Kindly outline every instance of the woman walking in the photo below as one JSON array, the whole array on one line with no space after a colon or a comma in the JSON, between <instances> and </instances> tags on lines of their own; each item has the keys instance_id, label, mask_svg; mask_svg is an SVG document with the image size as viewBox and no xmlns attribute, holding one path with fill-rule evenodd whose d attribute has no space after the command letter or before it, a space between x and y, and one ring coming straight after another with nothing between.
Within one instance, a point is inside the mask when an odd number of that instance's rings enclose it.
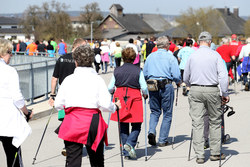
<instances>
[{"instance_id":1,"label":"woman walking","mask_svg":"<svg viewBox=\"0 0 250 167\"><path fill-rule=\"evenodd\" d=\"M124 150L123 150L125 158L128 159L132 158L136 158L136 153L134 149L137 142L138 137L141 130L141 125L143 121L143 110L141 90L142 90L143 96L146 99L148 96L147 86L144 77L143 73L139 67L132 64L135 60L136 54L133 48L129 47L122 51L122 56L124 63L122 66L118 67L114 70L114 74L108 86L110 93L116 92L114 94L114 99L117 98L121 101L122 108L119 112L121 129L121 134L122 142L124 146ZM117 113L113 113L110 120L117 121ZM129 125L131 122L132 130L129 134ZM116 91L115 89L116 86Z\"/></svg>"},{"instance_id":2,"label":"woman walking","mask_svg":"<svg viewBox=\"0 0 250 167\"><path fill-rule=\"evenodd\" d=\"M92 167L103 167L104 165L103 147L105 142L107 146L107 133L106 135L107 125L101 116L101 111L110 112L115 112L116 108L120 108L120 101L116 102L115 104L110 101L110 96L104 80L100 77L92 67L92 64L95 56L93 50L88 46L78 46L73 53L73 59L75 60L76 68L73 74L66 77L60 87L55 100L55 108L59 110L65 108L65 117L59 131L58 137L64 140L67 154L65 167L80 167L82 160L82 150L83 144L85 145L89 156L90 163Z\"/></svg>"}]
</instances>

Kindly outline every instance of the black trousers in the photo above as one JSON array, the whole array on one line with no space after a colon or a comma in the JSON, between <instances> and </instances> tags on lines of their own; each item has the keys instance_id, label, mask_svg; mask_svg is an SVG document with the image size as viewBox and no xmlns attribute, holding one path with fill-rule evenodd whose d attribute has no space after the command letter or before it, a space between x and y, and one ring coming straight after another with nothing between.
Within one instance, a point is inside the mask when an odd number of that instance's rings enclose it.
<instances>
[{"instance_id":1,"label":"black trousers","mask_svg":"<svg viewBox=\"0 0 250 167\"><path fill-rule=\"evenodd\" d=\"M97 63L95 60L94 62L95 68L97 73L99 73L100 67L100 63Z\"/></svg>"},{"instance_id":2,"label":"black trousers","mask_svg":"<svg viewBox=\"0 0 250 167\"><path fill-rule=\"evenodd\" d=\"M12 143L13 137L10 137L0 136L0 140L2 143L6 156L7 161L7 165L8 167L12 167L13 162L15 158L15 155L18 150L19 149L12 145ZM24 166L22 165L21 150L17 156L14 167L20 167ZM0 163L1 165L1 161Z\"/></svg>"},{"instance_id":3,"label":"black trousers","mask_svg":"<svg viewBox=\"0 0 250 167\"><path fill-rule=\"evenodd\" d=\"M121 63L121 58L115 58L116 67L120 67Z\"/></svg>"},{"instance_id":4,"label":"black trousers","mask_svg":"<svg viewBox=\"0 0 250 167\"><path fill-rule=\"evenodd\" d=\"M73 142L65 141L64 141L66 149L67 155L66 159L66 163L65 167L81 167L82 159L82 152L83 144ZM86 145L87 153L88 153L91 166L92 167L104 167L104 157L103 152L104 144L103 140L102 140L99 145L96 152L91 149L91 147Z\"/></svg>"}]
</instances>

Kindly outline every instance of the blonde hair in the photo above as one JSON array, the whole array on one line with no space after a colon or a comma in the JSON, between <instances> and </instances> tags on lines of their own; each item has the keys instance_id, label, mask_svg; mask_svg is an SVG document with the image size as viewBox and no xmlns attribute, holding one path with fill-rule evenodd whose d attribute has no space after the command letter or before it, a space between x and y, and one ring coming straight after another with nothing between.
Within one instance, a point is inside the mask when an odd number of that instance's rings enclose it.
<instances>
[{"instance_id":1,"label":"blonde hair","mask_svg":"<svg viewBox=\"0 0 250 167\"><path fill-rule=\"evenodd\" d=\"M0 57L4 56L7 52L9 50L11 50L12 52L13 47L12 43L8 40L1 38L0 39Z\"/></svg>"}]
</instances>

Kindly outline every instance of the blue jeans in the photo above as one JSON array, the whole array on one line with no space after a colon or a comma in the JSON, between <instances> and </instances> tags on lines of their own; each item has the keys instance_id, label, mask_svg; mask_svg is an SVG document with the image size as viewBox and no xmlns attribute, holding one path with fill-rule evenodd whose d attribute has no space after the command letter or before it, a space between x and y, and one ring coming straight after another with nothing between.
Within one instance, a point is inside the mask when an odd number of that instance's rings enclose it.
<instances>
[{"instance_id":1,"label":"blue jeans","mask_svg":"<svg viewBox=\"0 0 250 167\"><path fill-rule=\"evenodd\" d=\"M129 123L121 123L123 122L120 123L121 127L121 137L123 145L128 143L129 144L134 148L136 145L140 131L141 131L141 123L131 123L132 129L130 134L129 131ZM125 150L123 150L124 156L129 156L128 152Z\"/></svg>"},{"instance_id":2,"label":"blue jeans","mask_svg":"<svg viewBox=\"0 0 250 167\"><path fill-rule=\"evenodd\" d=\"M114 60L114 56L112 54L110 57L109 55L110 63L110 67L116 67L115 61Z\"/></svg>"},{"instance_id":3,"label":"blue jeans","mask_svg":"<svg viewBox=\"0 0 250 167\"><path fill-rule=\"evenodd\" d=\"M172 84L167 84L166 86L165 84L165 89L160 89L157 91L149 91L149 97L150 97L149 101L151 112L150 117L149 128L149 132L147 133L151 133L155 135L156 135L156 127L158 123L160 115L162 115L161 114L163 110L163 119L161 125L159 137L159 143L163 143L167 142L168 134L169 136L169 131L171 126L172 116L173 107L174 97L174 89Z\"/></svg>"},{"instance_id":4,"label":"blue jeans","mask_svg":"<svg viewBox=\"0 0 250 167\"><path fill-rule=\"evenodd\" d=\"M247 81L248 83L248 73L242 73L243 75L243 83L244 85Z\"/></svg>"}]
</instances>

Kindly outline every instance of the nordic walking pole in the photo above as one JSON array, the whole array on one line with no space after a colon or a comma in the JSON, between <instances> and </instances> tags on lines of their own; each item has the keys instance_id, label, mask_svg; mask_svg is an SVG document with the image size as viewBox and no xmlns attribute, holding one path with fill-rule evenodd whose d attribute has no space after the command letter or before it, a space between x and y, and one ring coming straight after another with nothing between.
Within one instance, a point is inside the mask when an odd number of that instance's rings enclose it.
<instances>
[{"instance_id":1,"label":"nordic walking pole","mask_svg":"<svg viewBox=\"0 0 250 167\"><path fill-rule=\"evenodd\" d=\"M219 167L221 167L221 160L222 148L222 142L221 140L220 147L220 154ZM222 130L222 124L221 126L221 132ZM223 137L224 137L224 136L223 135Z\"/></svg>"},{"instance_id":2,"label":"nordic walking pole","mask_svg":"<svg viewBox=\"0 0 250 167\"><path fill-rule=\"evenodd\" d=\"M118 129L119 138L120 148L121 162L121 166L124 167L123 159L123 155L122 154L123 148L121 139L120 128L120 121L119 112L119 108L117 108L117 115ZM115 98L115 102L118 101L118 98Z\"/></svg>"},{"instance_id":3,"label":"nordic walking pole","mask_svg":"<svg viewBox=\"0 0 250 167\"><path fill-rule=\"evenodd\" d=\"M44 137L46 131L51 118L52 114L54 111L54 105L53 107L50 114L49 118L47 122L43 133L41 139L37 150L34 159L33 157L33 161L32 165L34 165L36 160L37 155L39 150Z\"/></svg>"},{"instance_id":4,"label":"nordic walking pole","mask_svg":"<svg viewBox=\"0 0 250 167\"><path fill-rule=\"evenodd\" d=\"M144 117L145 131L145 161L147 161L147 119L146 104L146 99L144 99Z\"/></svg>"},{"instance_id":5,"label":"nordic walking pole","mask_svg":"<svg viewBox=\"0 0 250 167\"><path fill-rule=\"evenodd\" d=\"M110 121L111 113L112 112L109 112L108 121L107 136L108 134L108 130ZM111 94L111 103L113 100L113 94ZM106 145L104 143L104 150L103 153L105 151Z\"/></svg>"},{"instance_id":6,"label":"nordic walking pole","mask_svg":"<svg viewBox=\"0 0 250 167\"><path fill-rule=\"evenodd\" d=\"M175 110L176 112L177 108L178 96L178 86L177 84L176 97ZM172 149L175 149L173 147L175 136L173 134L172 143Z\"/></svg>"},{"instance_id":7,"label":"nordic walking pole","mask_svg":"<svg viewBox=\"0 0 250 167\"><path fill-rule=\"evenodd\" d=\"M15 164L18 154L20 155L21 150L21 146L20 145L15 155L15 157L13 161L12 166L13 167L15 166ZM32 109L30 110L28 110L28 114L26 116L26 121L28 122L30 118L31 112L32 114Z\"/></svg>"},{"instance_id":8,"label":"nordic walking pole","mask_svg":"<svg viewBox=\"0 0 250 167\"><path fill-rule=\"evenodd\" d=\"M191 136L189 149L188 160L189 161L190 161L191 149L193 136L193 128L191 131Z\"/></svg>"}]
</instances>

